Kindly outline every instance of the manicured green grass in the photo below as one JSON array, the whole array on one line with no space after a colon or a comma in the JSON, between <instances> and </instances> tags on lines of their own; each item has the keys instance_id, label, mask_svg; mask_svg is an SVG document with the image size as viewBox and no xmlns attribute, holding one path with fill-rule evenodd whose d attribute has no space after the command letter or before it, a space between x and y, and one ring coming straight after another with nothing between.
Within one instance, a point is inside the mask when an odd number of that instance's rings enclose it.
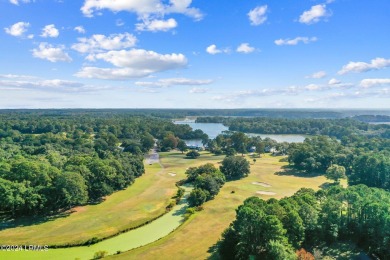
<instances>
[{"instance_id":1,"label":"manicured green grass","mask_svg":"<svg viewBox=\"0 0 390 260\"><path fill-rule=\"evenodd\" d=\"M252 159L248 158L251 163L251 174L247 177L240 180L232 181L225 184L215 199L204 204L204 210L197 213L176 230L169 235L160 240L146 246L110 257L110 259L164 259L168 256L174 259L204 259L211 255L208 250L219 240L221 234L235 218L235 209L247 198L251 196L258 196L265 199L272 198L280 198L294 194L299 188L304 187L316 189L328 181L322 176L299 177L294 175L274 174L283 171L282 167L288 164L280 161L281 157L274 157L266 155L261 158L257 158L257 162L254 165ZM272 196L258 194L257 191L267 191L277 193ZM254 182L262 182L271 185L271 187L265 187L252 184Z\"/></svg>"}]
</instances>

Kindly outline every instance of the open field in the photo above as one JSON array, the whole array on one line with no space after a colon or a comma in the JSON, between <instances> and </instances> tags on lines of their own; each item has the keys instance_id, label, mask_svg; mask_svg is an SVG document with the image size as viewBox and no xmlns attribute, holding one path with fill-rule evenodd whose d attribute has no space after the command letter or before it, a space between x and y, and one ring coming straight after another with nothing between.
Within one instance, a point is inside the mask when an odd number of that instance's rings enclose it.
<instances>
[{"instance_id":1,"label":"open field","mask_svg":"<svg viewBox=\"0 0 390 260\"><path fill-rule=\"evenodd\" d=\"M256 163L251 165L251 174L246 178L226 183L214 200L205 203L203 211L197 213L176 230L166 237L149 245L110 257L110 259L166 259L166 256L170 256L175 259L204 259L211 255L208 251L218 240L221 234L235 218L235 209L247 198L251 196L259 196L264 199L273 198L280 198L294 194L300 187L306 187L316 189L328 181L322 176L300 177L287 174L274 174L282 171L282 166L286 165L286 162L280 162L281 157L274 157L266 155L261 158L258 158ZM261 190L277 193L274 195L261 195L256 193ZM272 187L263 187L252 183L254 182L262 182L270 185Z\"/></svg>"},{"instance_id":2,"label":"open field","mask_svg":"<svg viewBox=\"0 0 390 260\"><path fill-rule=\"evenodd\" d=\"M201 156L199 160L188 160L180 153L161 153L161 158L164 169L159 164L145 165L146 173L142 176L136 179L135 183L125 190L117 192L112 195L107 197L105 201L99 204L80 207L73 209L73 213L64 217L56 218L47 222L37 223L20 222L18 226L14 228L10 228L0 231L0 242L10 244L43 244L56 245L73 244L83 242L94 237L101 238L113 235L123 230L139 226L146 222L159 216L165 212L165 208L169 204L171 197L175 195L177 188L175 184L178 180L183 179L185 170L189 166L201 164L211 160L216 161L222 159L217 157L207 155ZM168 173L176 173L175 177Z\"/></svg>"}]
</instances>

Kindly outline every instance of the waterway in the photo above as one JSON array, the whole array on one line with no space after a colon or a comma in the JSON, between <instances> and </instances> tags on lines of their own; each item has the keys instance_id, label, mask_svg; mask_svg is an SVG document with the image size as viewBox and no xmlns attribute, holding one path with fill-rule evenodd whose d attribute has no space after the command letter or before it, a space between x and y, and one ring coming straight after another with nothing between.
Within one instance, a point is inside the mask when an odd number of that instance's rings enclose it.
<instances>
[{"instance_id":1,"label":"waterway","mask_svg":"<svg viewBox=\"0 0 390 260\"><path fill-rule=\"evenodd\" d=\"M210 139L213 139L224 131L228 131L228 127L227 127L220 123L197 123L193 120L187 120L182 120L172 121L176 124L187 124L194 130L199 129L208 135ZM247 133L248 136L259 136L263 139L268 137L278 142L283 142L296 143L303 142L307 138L303 135L295 134L267 134ZM186 140L186 144L190 146L202 146L202 140Z\"/></svg>"}]
</instances>

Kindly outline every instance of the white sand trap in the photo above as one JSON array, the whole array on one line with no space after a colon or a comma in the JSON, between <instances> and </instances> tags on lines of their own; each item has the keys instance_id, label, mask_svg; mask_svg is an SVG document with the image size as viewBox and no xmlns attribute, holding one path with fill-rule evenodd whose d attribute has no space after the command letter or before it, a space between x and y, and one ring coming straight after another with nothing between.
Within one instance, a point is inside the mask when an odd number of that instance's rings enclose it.
<instances>
[{"instance_id":1,"label":"white sand trap","mask_svg":"<svg viewBox=\"0 0 390 260\"><path fill-rule=\"evenodd\" d=\"M272 186L266 183L262 182L252 182L252 184L257 185L259 185L265 187L272 187Z\"/></svg>"},{"instance_id":2,"label":"white sand trap","mask_svg":"<svg viewBox=\"0 0 390 260\"><path fill-rule=\"evenodd\" d=\"M263 195L276 195L276 193L275 192L263 191L258 191L255 193Z\"/></svg>"},{"instance_id":3,"label":"white sand trap","mask_svg":"<svg viewBox=\"0 0 390 260\"><path fill-rule=\"evenodd\" d=\"M171 176L176 176L176 174L174 173L167 173Z\"/></svg>"}]
</instances>

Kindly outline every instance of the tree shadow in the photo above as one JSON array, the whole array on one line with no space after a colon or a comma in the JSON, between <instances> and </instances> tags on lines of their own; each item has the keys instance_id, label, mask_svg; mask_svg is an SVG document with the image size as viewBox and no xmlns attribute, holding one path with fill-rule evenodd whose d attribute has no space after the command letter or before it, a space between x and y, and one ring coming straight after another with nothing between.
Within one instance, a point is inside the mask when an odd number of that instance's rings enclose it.
<instances>
[{"instance_id":1,"label":"tree shadow","mask_svg":"<svg viewBox=\"0 0 390 260\"><path fill-rule=\"evenodd\" d=\"M317 177L322 175L324 174L316 173L307 173L303 171L298 170L288 165L284 166L281 166L282 170L274 173L275 175L284 176L291 176L307 178L312 178Z\"/></svg>"},{"instance_id":2,"label":"tree shadow","mask_svg":"<svg viewBox=\"0 0 390 260\"><path fill-rule=\"evenodd\" d=\"M2 215L4 216L0 216L0 231L3 230L20 227L24 227L38 225L47 222L57 220L55 219L65 218L72 214L76 210L72 209L68 210L51 214L52 215L44 215L26 216L15 218L8 216Z\"/></svg>"},{"instance_id":3,"label":"tree shadow","mask_svg":"<svg viewBox=\"0 0 390 260\"><path fill-rule=\"evenodd\" d=\"M334 182L330 183L332 182L326 182L318 186L322 189L327 189L334 186L338 186L339 184Z\"/></svg>"},{"instance_id":4,"label":"tree shadow","mask_svg":"<svg viewBox=\"0 0 390 260\"><path fill-rule=\"evenodd\" d=\"M218 253L218 249L220 241L217 242L211 246L209 248L207 252L211 255L206 259L209 260L219 260L220 258L219 254Z\"/></svg>"}]
</instances>

